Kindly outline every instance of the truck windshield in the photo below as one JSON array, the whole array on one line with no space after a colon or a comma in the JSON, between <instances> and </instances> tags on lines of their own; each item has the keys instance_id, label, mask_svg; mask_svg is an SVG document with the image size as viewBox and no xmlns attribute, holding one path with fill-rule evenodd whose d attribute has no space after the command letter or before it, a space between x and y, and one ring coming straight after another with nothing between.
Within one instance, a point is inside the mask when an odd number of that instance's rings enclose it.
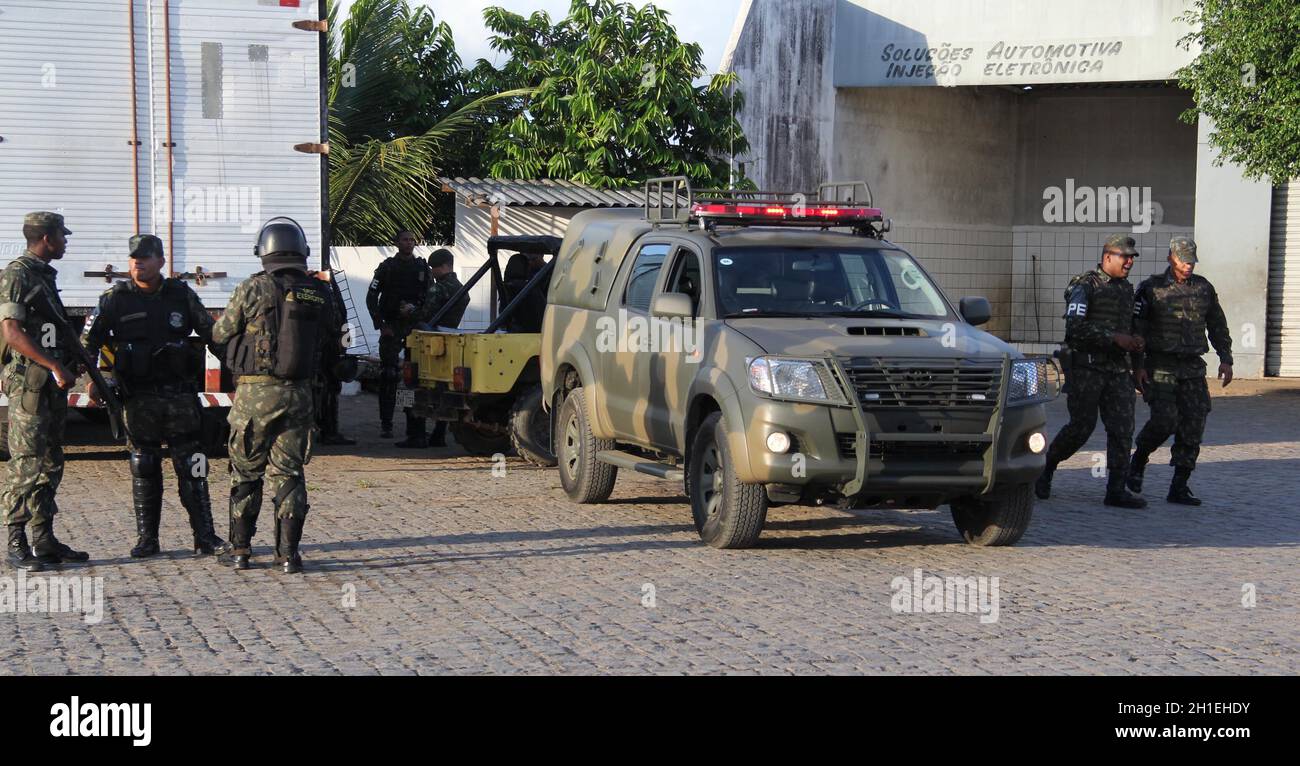
<instances>
[{"instance_id":1,"label":"truck windshield","mask_svg":"<svg viewBox=\"0 0 1300 766\"><path fill-rule=\"evenodd\" d=\"M863 316L893 318L947 318L950 312L939 290L908 254L899 251L870 249L854 250L817 248L762 247L754 248L719 248L713 253L721 316L728 318L771 316Z\"/></svg>"}]
</instances>

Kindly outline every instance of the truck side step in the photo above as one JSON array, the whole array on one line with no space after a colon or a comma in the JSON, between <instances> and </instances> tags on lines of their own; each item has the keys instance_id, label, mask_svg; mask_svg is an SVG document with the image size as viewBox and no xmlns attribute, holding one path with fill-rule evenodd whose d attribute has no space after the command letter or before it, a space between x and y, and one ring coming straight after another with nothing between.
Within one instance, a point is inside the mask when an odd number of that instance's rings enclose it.
<instances>
[{"instance_id":1,"label":"truck side step","mask_svg":"<svg viewBox=\"0 0 1300 766\"><path fill-rule=\"evenodd\" d=\"M599 462L669 481L678 482L685 482L685 471L679 468L640 457L622 451L603 451L596 454L596 458Z\"/></svg>"}]
</instances>

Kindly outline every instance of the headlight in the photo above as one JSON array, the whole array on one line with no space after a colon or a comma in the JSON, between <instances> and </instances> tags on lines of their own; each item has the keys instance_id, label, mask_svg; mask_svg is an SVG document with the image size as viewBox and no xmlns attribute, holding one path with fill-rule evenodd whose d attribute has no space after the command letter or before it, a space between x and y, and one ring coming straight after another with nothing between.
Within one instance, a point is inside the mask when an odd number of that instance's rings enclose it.
<instances>
[{"instance_id":1,"label":"headlight","mask_svg":"<svg viewBox=\"0 0 1300 766\"><path fill-rule=\"evenodd\" d=\"M749 369L750 386L755 392L776 399L842 404L846 401L824 363L819 361L762 357L751 361Z\"/></svg>"},{"instance_id":2,"label":"headlight","mask_svg":"<svg viewBox=\"0 0 1300 766\"><path fill-rule=\"evenodd\" d=\"M1059 392L1058 377L1056 365L1047 359L1032 359L1013 362L1007 401L1009 405L1021 405L1045 402L1055 399Z\"/></svg>"}]
</instances>

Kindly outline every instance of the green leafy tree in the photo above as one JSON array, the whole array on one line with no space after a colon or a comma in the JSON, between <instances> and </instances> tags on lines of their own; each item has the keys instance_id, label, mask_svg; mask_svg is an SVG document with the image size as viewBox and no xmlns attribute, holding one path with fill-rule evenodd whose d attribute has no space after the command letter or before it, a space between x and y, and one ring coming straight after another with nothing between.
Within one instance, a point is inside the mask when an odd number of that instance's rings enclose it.
<instances>
[{"instance_id":1,"label":"green leafy tree","mask_svg":"<svg viewBox=\"0 0 1300 766\"><path fill-rule=\"evenodd\" d=\"M1181 18L1196 29L1180 42L1186 48L1199 47L1200 52L1195 61L1177 73L1183 87L1191 90L1197 107L1183 114L1183 120L1194 124L1202 113L1213 119L1215 128L1209 139L1225 159L1240 164L1249 178L1269 178L1278 185L1300 176L1300 4L1294 0L1200 0Z\"/></svg>"},{"instance_id":2,"label":"green leafy tree","mask_svg":"<svg viewBox=\"0 0 1300 766\"><path fill-rule=\"evenodd\" d=\"M476 67L477 79L491 90L536 89L526 103L517 103L515 118L491 127L484 163L496 177L565 179L602 188L634 186L654 176L685 175L702 187L726 187L730 173L729 157L742 154L749 148L735 115L744 106L734 73L706 78L700 45L682 43L664 11L651 4L641 7L605 0L574 0L568 16L555 24L544 11L526 17L495 7L484 10L493 49L509 56L499 69L482 60Z\"/></svg>"},{"instance_id":3,"label":"green leafy tree","mask_svg":"<svg viewBox=\"0 0 1300 766\"><path fill-rule=\"evenodd\" d=\"M478 96L469 89L470 76L457 56L449 26L438 21L427 7L410 8L406 0L357 0L341 28L336 23L337 6L331 12L330 28L340 30L331 42L328 94L330 106L330 153L329 216L335 244L388 244L397 231L407 229L444 242L451 234L451 200L439 190L438 175L477 165L476 139L481 153L481 135L505 106L527 95L525 90Z\"/></svg>"}]
</instances>

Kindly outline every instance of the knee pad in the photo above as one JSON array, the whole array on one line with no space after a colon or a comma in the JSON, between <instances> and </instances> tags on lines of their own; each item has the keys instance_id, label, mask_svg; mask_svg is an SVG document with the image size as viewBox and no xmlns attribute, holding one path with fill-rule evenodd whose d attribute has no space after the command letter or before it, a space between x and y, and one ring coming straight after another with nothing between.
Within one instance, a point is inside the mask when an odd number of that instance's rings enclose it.
<instances>
[{"instance_id":1,"label":"knee pad","mask_svg":"<svg viewBox=\"0 0 1300 766\"><path fill-rule=\"evenodd\" d=\"M277 518L292 517L298 519L305 519L307 512L305 479L301 477L289 477L273 499ZM301 491L301 502L289 502Z\"/></svg>"},{"instance_id":2,"label":"knee pad","mask_svg":"<svg viewBox=\"0 0 1300 766\"><path fill-rule=\"evenodd\" d=\"M256 481L254 482L245 482L234 485L231 490L231 499L236 502L241 502L250 498L259 493L262 488L262 481Z\"/></svg>"},{"instance_id":3,"label":"knee pad","mask_svg":"<svg viewBox=\"0 0 1300 766\"><path fill-rule=\"evenodd\" d=\"M129 457L132 476L136 478L148 478L161 477L161 454L155 450L132 450Z\"/></svg>"}]
</instances>

